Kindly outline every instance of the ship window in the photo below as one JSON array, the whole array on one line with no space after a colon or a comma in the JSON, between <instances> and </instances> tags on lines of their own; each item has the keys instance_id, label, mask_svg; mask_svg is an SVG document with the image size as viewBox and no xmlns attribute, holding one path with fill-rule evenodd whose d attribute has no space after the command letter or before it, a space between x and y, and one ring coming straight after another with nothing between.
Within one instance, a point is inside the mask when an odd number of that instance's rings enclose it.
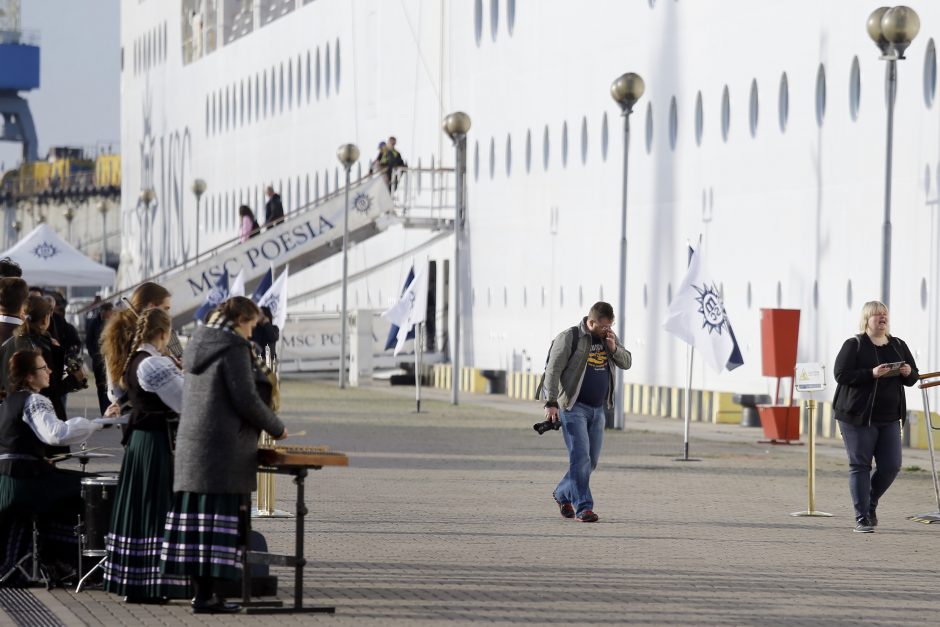
<instances>
[{"instance_id":1,"label":"ship window","mask_svg":"<svg viewBox=\"0 0 940 627\"><path fill-rule=\"evenodd\" d=\"M858 118L860 102L860 69L858 57L856 55L853 59L850 72L849 95L849 102L851 119L854 121Z\"/></svg>"},{"instance_id":2,"label":"ship window","mask_svg":"<svg viewBox=\"0 0 940 627\"><path fill-rule=\"evenodd\" d=\"M335 166L334 175L334 189L339 190L340 186L339 170L338 166Z\"/></svg>"},{"instance_id":3,"label":"ship window","mask_svg":"<svg viewBox=\"0 0 940 627\"><path fill-rule=\"evenodd\" d=\"M523 292L522 296L523 306L527 308L527 289L525 285L523 287Z\"/></svg>"},{"instance_id":4,"label":"ship window","mask_svg":"<svg viewBox=\"0 0 940 627\"><path fill-rule=\"evenodd\" d=\"M475 140L474 145L474 180L479 181L480 158L479 155L479 142Z\"/></svg>"},{"instance_id":5,"label":"ship window","mask_svg":"<svg viewBox=\"0 0 940 627\"><path fill-rule=\"evenodd\" d=\"M507 20L507 29L510 36L513 35L514 31L515 14L516 4L515 0L507 0L506 6Z\"/></svg>"},{"instance_id":6,"label":"ship window","mask_svg":"<svg viewBox=\"0 0 940 627\"><path fill-rule=\"evenodd\" d=\"M588 153L588 129L586 116L582 117L581 134L581 158L582 164L585 164L587 159Z\"/></svg>"},{"instance_id":7,"label":"ship window","mask_svg":"<svg viewBox=\"0 0 940 627\"><path fill-rule=\"evenodd\" d=\"M325 48L324 65L324 74L325 94L328 98L330 94L331 76L331 72L330 51L329 44L326 44Z\"/></svg>"},{"instance_id":8,"label":"ship window","mask_svg":"<svg viewBox=\"0 0 940 627\"><path fill-rule=\"evenodd\" d=\"M568 151L568 132L567 121L563 122L561 137L561 154L562 166L566 167L567 163Z\"/></svg>"},{"instance_id":9,"label":"ship window","mask_svg":"<svg viewBox=\"0 0 940 627\"><path fill-rule=\"evenodd\" d=\"M511 175L512 163L512 158L511 135L507 134L506 140L505 151L505 169L507 178Z\"/></svg>"},{"instance_id":10,"label":"ship window","mask_svg":"<svg viewBox=\"0 0 940 627\"><path fill-rule=\"evenodd\" d=\"M306 87L306 91L305 93L307 102L309 105L311 94L311 56L308 50L306 57L305 77Z\"/></svg>"},{"instance_id":11,"label":"ship window","mask_svg":"<svg viewBox=\"0 0 940 627\"><path fill-rule=\"evenodd\" d=\"M483 11L482 0L475 0L474 11L474 33L476 45L479 47L481 42L483 23Z\"/></svg>"},{"instance_id":12,"label":"ship window","mask_svg":"<svg viewBox=\"0 0 940 627\"><path fill-rule=\"evenodd\" d=\"M696 96L695 113L695 138L696 144L700 146L702 141L704 120L703 109L703 101L701 91L699 91Z\"/></svg>"},{"instance_id":13,"label":"ship window","mask_svg":"<svg viewBox=\"0 0 940 627\"><path fill-rule=\"evenodd\" d=\"M579 285L578 292L579 307L583 308L584 304L583 291L583 285Z\"/></svg>"},{"instance_id":14,"label":"ship window","mask_svg":"<svg viewBox=\"0 0 940 627\"><path fill-rule=\"evenodd\" d=\"M532 143L531 131L529 128L526 133L525 154L525 168L527 173L529 173L531 169Z\"/></svg>"},{"instance_id":15,"label":"ship window","mask_svg":"<svg viewBox=\"0 0 940 627\"><path fill-rule=\"evenodd\" d=\"M669 140L671 149L674 150L677 142L678 124L677 102L675 96L673 96L670 101L669 116Z\"/></svg>"},{"instance_id":16,"label":"ship window","mask_svg":"<svg viewBox=\"0 0 940 627\"><path fill-rule=\"evenodd\" d=\"M787 75L784 71L781 76L779 89L778 106L778 121L781 132L785 132L788 120L789 104L788 81Z\"/></svg>"},{"instance_id":17,"label":"ship window","mask_svg":"<svg viewBox=\"0 0 940 627\"><path fill-rule=\"evenodd\" d=\"M668 284L667 282L666 298L666 302L667 306L671 304L672 298L672 286L670 281Z\"/></svg>"},{"instance_id":18,"label":"ship window","mask_svg":"<svg viewBox=\"0 0 940 627\"><path fill-rule=\"evenodd\" d=\"M608 134L608 119L607 114L605 111L602 117L601 134L601 146L602 160L606 162L608 153L608 141L609 143Z\"/></svg>"},{"instance_id":19,"label":"ship window","mask_svg":"<svg viewBox=\"0 0 940 627\"><path fill-rule=\"evenodd\" d=\"M239 94L239 125L243 126L245 122L245 93L244 80L240 81Z\"/></svg>"},{"instance_id":20,"label":"ship window","mask_svg":"<svg viewBox=\"0 0 940 627\"><path fill-rule=\"evenodd\" d=\"M319 46L316 51L315 60L315 91L316 99L319 100L321 92L321 62Z\"/></svg>"},{"instance_id":21,"label":"ship window","mask_svg":"<svg viewBox=\"0 0 940 627\"><path fill-rule=\"evenodd\" d=\"M264 70L263 75L263 81L261 87L262 94L263 100L263 112L264 118L267 118L268 112L268 79L267 70Z\"/></svg>"},{"instance_id":22,"label":"ship window","mask_svg":"<svg viewBox=\"0 0 940 627\"><path fill-rule=\"evenodd\" d=\"M846 299L847 307L850 311L852 309L853 301L853 297L852 282L850 278L847 282L846 293Z\"/></svg>"},{"instance_id":23,"label":"ship window","mask_svg":"<svg viewBox=\"0 0 940 627\"><path fill-rule=\"evenodd\" d=\"M818 126L822 126L824 119L826 107L826 81L824 64L820 64L817 73L815 97L816 101L815 105L816 119Z\"/></svg>"},{"instance_id":24,"label":"ship window","mask_svg":"<svg viewBox=\"0 0 940 627\"><path fill-rule=\"evenodd\" d=\"M360 160L358 163L357 161L357 179L361 179L362 177L362 164Z\"/></svg>"},{"instance_id":25,"label":"ship window","mask_svg":"<svg viewBox=\"0 0 940 627\"><path fill-rule=\"evenodd\" d=\"M330 194L329 177L329 173L325 169L324 174L324 196L328 196Z\"/></svg>"},{"instance_id":26,"label":"ship window","mask_svg":"<svg viewBox=\"0 0 940 627\"><path fill-rule=\"evenodd\" d=\"M755 78L751 82L749 109L749 123L750 133L752 137L756 137L759 117L759 99L758 86Z\"/></svg>"},{"instance_id":27,"label":"ship window","mask_svg":"<svg viewBox=\"0 0 940 627\"><path fill-rule=\"evenodd\" d=\"M273 65L271 69L270 92L270 109L272 117L277 113L277 101L276 94L277 96L276 88L277 76L276 69Z\"/></svg>"},{"instance_id":28,"label":"ship window","mask_svg":"<svg viewBox=\"0 0 940 627\"><path fill-rule=\"evenodd\" d=\"M560 307L564 307L564 290L563 286L559 286L559 305Z\"/></svg>"},{"instance_id":29,"label":"ship window","mask_svg":"<svg viewBox=\"0 0 940 627\"><path fill-rule=\"evenodd\" d=\"M489 154L489 174L491 181L494 177L495 173L495 140L491 137L490 147Z\"/></svg>"},{"instance_id":30,"label":"ship window","mask_svg":"<svg viewBox=\"0 0 940 627\"><path fill-rule=\"evenodd\" d=\"M931 38L928 42L926 49L923 75L924 89L924 98L927 106L931 107L934 101L936 91L937 75L937 58L934 40Z\"/></svg>"},{"instance_id":31,"label":"ship window","mask_svg":"<svg viewBox=\"0 0 940 627\"><path fill-rule=\"evenodd\" d=\"M922 310L926 310L928 302L928 291L926 279L922 278L920 289L920 301Z\"/></svg>"},{"instance_id":32,"label":"ship window","mask_svg":"<svg viewBox=\"0 0 940 627\"><path fill-rule=\"evenodd\" d=\"M491 307L492 305L491 288L487 286L486 295L486 303L487 307Z\"/></svg>"},{"instance_id":33,"label":"ship window","mask_svg":"<svg viewBox=\"0 0 940 627\"><path fill-rule=\"evenodd\" d=\"M727 142L730 129L730 95L728 86L725 84L723 91L721 109L721 121L722 137L723 141Z\"/></svg>"},{"instance_id":34,"label":"ship window","mask_svg":"<svg viewBox=\"0 0 940 627\"><path fill-rule=\"evenodd\" d=\"M643 307L647 309L648 303L648 287L646 283L644 283L643 286L642 294L643 300Z\"/></svg>"},{"instance_id":35,"label":"ship window","mask_svg":"<svg viewBox=\"0 0 940 627\"><path fill-rule=\"evenodd\" d=\"M252 80L249 75L247 82L246 96L246 100L245 104L246 112L245 117L248 124L252 123L251 122L252 108Z\"/></svg>"},{"instance_id":36,"label":"ship window","mask_svg":"<svg viewBox=\"0 0 940 627\"><path fill-rule=\"evenodd\" d=\"M541 288L541 305L544 309L545 305L546 297L545 287L543 285Z\"/></svg>"},{"instance_id":37,"label":"ship window","mask_svg":"<svg viewBox=\"0 0 940 627\"><path fill-rule=\"evenodd\" d=\"M550 141L549 128L547 124L544 128L543 137L543 169L547 171L549 166L550 148Z\"/></svg>"},{"instance_id":38,"label":"ship window","mask_svg":"<svg viewBox=\"0 0 940 627\"><path fill-rule=\"evenodd\" d=\"M319 181L319 174L315 172L314 179L314 200L319 200L320 196Z\"/></svg>"},{"instance_id":39,"label":"ship window","mask_svg":"<svg viewBox=\"0 0 940 627\"><path fill-rule=\"evenodd\" d=\"M205 113L205 131L206 135L209 135L210 115L210 100L208 95L206 96Z\"/></svg>"},{"instance_id":40,"label":"ship window","mask_svg":"<svg viewBox=\"0 0 940 627\"><path fill-rule=\"evenodd\" d=\"M340 56L340 43L338 38L335 43L335 51L334 55L335 59L335 93L339 94L340 86L341 69Z\"/></svg>"},{"instance_id":41,"label":"ship window","mask_svg":"<svg viewBox=\"0 0 940 627\"><path fill-rule=\"evenodd\" d=\"M752 306L752 286L749 280L746 287L746 305L749 310Z\"/></svg>"},{"instance_id":42,"label":"ship window","mask_svg":"<svg viewBox=\"0 0 940 627\"><path fill-rule=\"evenodd\" d=\"M498 34L499 14L499 0L491 0L490 5L490 16L491 38L495 43Z\"/></svg>"},{"instance_id":43,"label":"ship window","mask_svg":"<svg viewBox=\"0 0 940 627\"><path fill-rule=\"evenodd\" d=\"M778 308L782 307L783 296L782 283L778 280L776 288L776 302Z\"/></svg>"},{"instance_id":44,"label":"ship window","mask_svg":"<svg viewBox=\"0 0 940 627\"><path fill-rule=\"evenodd\" d=\"M651 153L653 142L653 111L651 102L647 102L647 106L645 124L645 145L647 154Z\"/></svg>"},{"instance_id":45,"label":"ship window","mask_svg":"<svg viewBox=\"0 0 940 627\"><path fill-rule=\"evenodd\" d=\"M285 100L284 95L285 79L283 62L279 63L278 86L278 91L277 95L278 101L278 112L283 114L284 108L284 102Z\"/></svg>"},{"instance_id":46,"label":"ship window","mask_svg":"<svg viewBox=\"0 0 940 627\"><path fill-rule=\"evenodd\" d=\"M303 101L303 72L302 74L303 65L302 56L298 53L296 68L296 103L299 108Z\"/></svg>"},{"instance_id":47,"label":"ship window","mask_svg":"<svg viewBox=\"0 0 940 627\"><path fill-rule=\"evenodd\" d=\"M231 87L227 85L225 89L224 112L224 130L228 131L230 127L231 117Z\"/></svg>"},{"instance_id":48,"label":"ship window","mask_svg":"<svg viewBox=\"0 0 940 627\"><path fill-rule=\"evenodd\" d=\"M287 80L287 98L288 110L292 109L293 105L293 66L292 59L288 59ZM282 92L282 99L283 97L283 90ZM283 110L283 103L282 108Z\"/></svg>"},{"instance_id":49,"label":"ship window","mask_svg":"<svg viewBox=\"0 0 940 627\"><path fill-rule=\"evenodd\" d=\"M818 280L814 280L813 287L812 298L813 296L813 308L818 310L819 300L819 291Z\"/></svg>"}]
</instances>

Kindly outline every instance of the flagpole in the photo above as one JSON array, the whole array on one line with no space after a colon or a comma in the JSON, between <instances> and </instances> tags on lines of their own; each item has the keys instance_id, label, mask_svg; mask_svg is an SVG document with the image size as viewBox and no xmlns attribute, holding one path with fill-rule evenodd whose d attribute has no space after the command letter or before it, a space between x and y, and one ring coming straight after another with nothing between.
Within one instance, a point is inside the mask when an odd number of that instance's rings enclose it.
<instances>
[{"instance_id":1,"label":"flagpole","mask_svg":"<svg viewBox=\"0 0 940 627\"><path fill-rule=\"evenodd\" d=\"M415 339L415 373L416 395L416 413L420 413L421 397L421 366L422 344L424 329L424 323L419 323L416 328Z\"/></svg>"},{"instance_id":2,"label":"flagpole","mask_svg":"<svg viewBox=\"0 0 940 627\"><path fill-rule=\"evenodd\" d=\"M688 366L687 381L685 399L684 424L684 453L682 458L676 458L672 461L681 461L685 462L694 461L702 461L698 459L689 458L690 427L691 421L691 408L692 404L691 400L694 354L695 350L690 344L688 352Z\"/></svg>"}]
</instances>

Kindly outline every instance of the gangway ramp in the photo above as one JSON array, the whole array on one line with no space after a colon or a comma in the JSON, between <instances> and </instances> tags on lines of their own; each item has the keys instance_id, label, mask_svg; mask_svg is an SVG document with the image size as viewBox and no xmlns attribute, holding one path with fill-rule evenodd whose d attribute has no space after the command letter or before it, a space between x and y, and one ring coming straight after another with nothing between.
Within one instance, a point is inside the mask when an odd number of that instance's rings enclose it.
<instances>
[{"instance_id":1,"label":"gangway ramp","mask_svg":"<svg viewBox=\"0 0 940 627\"><path fill-rule=\"evenodd\" d=\"M231 280L244 268L247 293L251 292L272 265L279 270L288 264L294 274L342 251L343 217L346 199L346 187L341 187L330 195L288 214L282 223L268 228L244 242L230 241L201 253L196 257L144 279L160 283L172 293L174 326L191 322L196 309L203 303L218 279L227 271ZM413 171L397 174L394 193L390 192L386 179L382 175L371 176L352 183L349 188L349 240L351 244L364 241L384 231L392 224L401 224L406 227L436 230L451 230L453 226L453 189L446 185L453 171L437 169L432 171ZM113 299L129 295L140 283L136 283L113 295Z\"/></svg>"}]
</instances>

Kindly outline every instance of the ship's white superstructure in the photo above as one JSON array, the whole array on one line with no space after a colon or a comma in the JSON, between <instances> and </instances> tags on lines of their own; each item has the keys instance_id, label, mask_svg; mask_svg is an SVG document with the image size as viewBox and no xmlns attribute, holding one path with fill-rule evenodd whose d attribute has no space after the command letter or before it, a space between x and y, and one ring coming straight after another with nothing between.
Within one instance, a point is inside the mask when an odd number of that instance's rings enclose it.
<instances>
[{"instance_id":1,"label":"ship's white superstructure","mask_svg":"<svg viewBox=\"0 0 940 627\"><path fill-rule=\"evenodd\" d=\"M857 332L861 305L880 296L886 121L885 66L864 27L873 5L844 1L558 0L287 0L144 0L122 3L123 283L129 285L192 254L198 228L203 250L235 237L237 207L244 202L263 215L263 187L271 182L290 211L342 186L343 173L334 152L342 143L356 142L363 154L352 175L367 171L378 141L395 134L409 166L454 167L454 149L439 128L445 114L461 109L473 118L468 140L468 292L465 366L538 370L552 336L578 320L599 298L617 304L624 122L608 91L612 79L630 70L644 76L647 90L630 121L627 301L625 344L635 356L626 381L672 386L685 384L686 347L661 329L668 304L685 271L687 242L707 241L707 266L720 286L745 359L745 367L722 375L695 366L695 387L750 392L768 389L760 370L759 309L770 306L802 309L799 360L831 364L844 339ZM922 30L899 64L893 175L892 329L911 346L922 370L935 369L940 361L940 220L940 105L936 104L936 37L940 36L940 4L914 1ZM437 234L394 226L350 250L350 275L359 274ZM350 307L385 309L397 298L411 257L364 275L350 284ZM308 292L338 279L341 259L336 255L291 278L291 294ZM298 311L336 311L340 290L332 289L297 306ZM446 238L421 251L438 263L439 288L454 244ZM190 184L197 177L209 184L198 213ZM142 203L139 192L152 187L154 201Z\"/></svg>"}]
</instances>

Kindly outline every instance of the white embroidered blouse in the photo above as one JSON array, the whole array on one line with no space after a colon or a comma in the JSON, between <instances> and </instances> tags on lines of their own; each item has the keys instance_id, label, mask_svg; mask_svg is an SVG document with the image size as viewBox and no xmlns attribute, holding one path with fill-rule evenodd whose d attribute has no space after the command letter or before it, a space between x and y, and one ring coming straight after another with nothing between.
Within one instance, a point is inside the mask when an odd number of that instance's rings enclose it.
<instances>
[{"instance_id":1,"label":"white embroidered blouse","mask_svg":"<svg viewBox=\"0 0 940 627\"><path fill-rule=\"evenodd\" d=\"M166 405L175 412L180 413L182 408L183 374L173 361L168 357L161 354L152 344L144 343L139 349L151 355L143 360L137 368L137 377L141 387L145 391L157 394Z\"/></svg>"},{"instance_id":2,"label":"white embroidered blouse","mask_svg":"<svg viewBox=\"0 0 940 627\"><path fill-rule=\"evenodd\" d=\"M64 422L58 419L52 404L48 398L38 393L32 393L27 399L24 407L23 420L31 429L40 440L47 444L59 446L65 446L81 442L87 439L91 433L101 428L102 426L81 417L75 417Z\"/></svg>"}]
</instances>

